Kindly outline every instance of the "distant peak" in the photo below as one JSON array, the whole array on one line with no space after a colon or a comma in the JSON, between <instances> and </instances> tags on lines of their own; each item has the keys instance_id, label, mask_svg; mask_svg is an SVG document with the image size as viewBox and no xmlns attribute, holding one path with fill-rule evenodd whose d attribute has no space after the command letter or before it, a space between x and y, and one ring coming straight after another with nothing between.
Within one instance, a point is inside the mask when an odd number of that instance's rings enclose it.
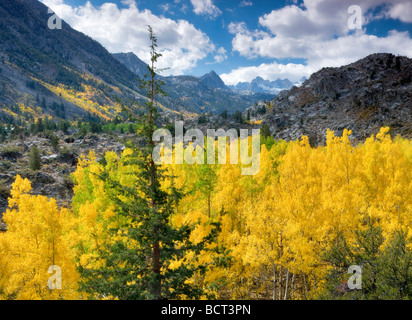
<instances>
[{"instance_id":1,"label":"distant peak","mask_svg":"<svg viewBox=\"0 0 412 320\"><path fill-rule=\"evenodd\" d=\"M211 88L226 88L225 84L224 83L217 73L215 71L211 70L210 72L201 77L201 79L205 85Z\"/></svg>"},{"instance_id":2,"label":"distant peak","mask_svg":"<svg viewBox=\"0 0 412 320\"><path fill-rule=\"evenodd\" d=\"M218 77L220 78L218 74L213 70L210 71L202 77L210 77L210 76L214 77Z\"/></svg>"}]
</instances>

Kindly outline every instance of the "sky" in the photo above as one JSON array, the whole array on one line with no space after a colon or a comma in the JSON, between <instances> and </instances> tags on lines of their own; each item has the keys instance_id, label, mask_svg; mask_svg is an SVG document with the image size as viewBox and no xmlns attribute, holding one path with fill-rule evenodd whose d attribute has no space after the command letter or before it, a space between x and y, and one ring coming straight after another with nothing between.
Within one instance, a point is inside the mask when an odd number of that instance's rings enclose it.
<instances>
[{"instance_id":1,"label":"sky","mask_svg":"<svg viewBox=\"0 0 412 320\"><path fill-rule=\"evenodd\" d=\"M266 80L288 79L294 82L310 75L324 67L337 67L354 62L372 53L385 52L412 58L412 0L175 0L169 1L151 0L40 0L71 26L98 41L111 53L132 52L147 63L150 59L147 25L151 25L158 39L158 49L162 56L158 61L158 69L165 69L161 75L189 75L200 76L214 70L227 85L235 85L239 82L250 81L259 76Z\"/></svg>"}]
</instances>

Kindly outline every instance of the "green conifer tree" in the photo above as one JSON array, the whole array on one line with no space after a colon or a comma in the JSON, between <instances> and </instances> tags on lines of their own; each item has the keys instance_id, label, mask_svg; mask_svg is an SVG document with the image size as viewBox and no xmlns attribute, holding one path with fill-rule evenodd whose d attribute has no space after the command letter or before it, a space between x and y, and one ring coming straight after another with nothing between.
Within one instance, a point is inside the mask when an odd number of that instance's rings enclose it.
<instances>
[{"instance_id":1,"label":"green conifer tree","mask_svg":"<svg viewBox=\"0 0 412 320\"><path fill-rule=\"evenodd\" d=\"M32 146L30 150L29 159L29 168L34 171L36 171L40 170L41 166L41 161L40 150L36 147L38 146Z\"/></svg>"},{"instance_id":2,"label":"green conifer tree","mask_svg":"<svg viewBox=\"0 0 412 320\"><path fill-rule=\"evenodd\" d=\"M378 299L389 300L399 300L404 299L408 300L412 299L412 250L411 245L412 241L411 237L408 237L406 232L402 230L399 230L394 233L385 249L383 249L378 263L379 269L379 273L377 274L378 292Z\"/></svg>"},{"instance_id":3,"label":"green conifer tree","mask_svg":"<svg viewBox=\"0 0 412 320\"><path fill-rule=\"evenodd\" d=\"M201 241L195 244L190 241L190 235L195 225L185 225L177 227L172 225L170 219L174 212L175 208L182 196L182 192L172 184L167 190L161 189L161 182L168 177L173 181L173 177L156 165L151 157L155 146L152 137L156 128L157 112L155 101L155 96L163 93L161 86L163 82L156 79L155 62L162 55L156 52L157 40L150 25L149 27L151 58L151 63L148 67L149 73L142 82L142 87L147 90L148 100L147 104L148 113L142 118L143 136L146 142L143 146L129 145L133 152L124 159L125 163L136 165L139 169L133 174L136 178L134 186L125 186L109 177L109 172L103 172L100 177L103 181L116 206L116 214L124 218L124 223L111 231L121 238L101 253L107 265L99 269L80 269L83 281L80 287L87 292L129 300L138 299L149 299L158 300L162 299L199 298L203 293L203 289L198 285L194 285L187 282L196 273L203 273L214 264L200 264L198 258L201 253L209 250L207 245L215 241L220 229L220 223L212 223L212 232ZM214 265L221 265L227 261L224 248L217 246L211 251L216 252ZM172 262L184 258L184 263L177 267L172 267ZM194 253L195 258L190 260L186 259L188 252ZM131 243L137 244L137 248L129 245Z\"/></svg>"},{"instance_id":4,"label":"green conifer tree","mask_svg":"<svg viewBox=\"0 0 412 320\"><path fill-rule=\"evenodd\" d=\"M380 227L370 226L366 230L356 232L356 242L350 246L341 234L336 238L329 251L325 252L323 258L333 267L329 272L324 291L319 294L318 298L322 299L363 300L387 300L412 299L412 261L411 238L407 237L406 232L399 230L392 234L387 245L383 247L385 241ZM348 284L348 280L351 275L347 273L350 266L361 266L361 287L358 289L349 288Z\"/></svg>"}]
</instances>

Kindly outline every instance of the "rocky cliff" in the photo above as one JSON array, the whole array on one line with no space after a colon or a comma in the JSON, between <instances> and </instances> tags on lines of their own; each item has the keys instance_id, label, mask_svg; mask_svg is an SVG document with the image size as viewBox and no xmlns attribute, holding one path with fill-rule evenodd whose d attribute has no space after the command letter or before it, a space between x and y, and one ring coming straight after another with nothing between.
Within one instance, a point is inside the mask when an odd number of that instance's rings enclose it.
<instances>
[{"instance_id":1,"label":"rocky cliff","mask_svg":"<svg viewBox=\"0 0 412 320\"><path fill-rule=\"evenodd\" d=\"M412 60L406 57L383 53L370 55L354 63L338 68L324 68L314 74L299 87L294 87L287 91L283 91L270 103L271 107L262 121L262 125L267 124L275 138L294 140L306 133L314 143L324 143L327 128L340 135L345 128L353 130L352 139L359 141L370 135L378 132L381 126L389 126L393 135L400 134L405 137L412 137Z\"/></svg>"}]
</instances>

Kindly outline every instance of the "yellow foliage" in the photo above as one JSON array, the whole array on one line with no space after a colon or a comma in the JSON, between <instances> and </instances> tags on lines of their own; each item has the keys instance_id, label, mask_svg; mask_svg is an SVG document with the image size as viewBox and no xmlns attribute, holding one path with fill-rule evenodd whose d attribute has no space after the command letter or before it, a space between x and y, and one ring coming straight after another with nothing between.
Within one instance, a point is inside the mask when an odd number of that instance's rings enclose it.
<instances>
[{"instance_id":1,"label":"yellow foliage","mask_svg":"<svg viewBox=\"0 0 412 320\"><path fill-rule=\"evenodd\" d=\"M391 139L388 128L382 128L379 133L354 147L351 142L351 131L345 130L340 138L331 131L326 131L326 146L310 147L308 136L293 142L277 141L269 148L262 144L260 155L260 171L254 176L242 175L242 164L170 164L162 167L175 177L162 182L165 188L173 184L184 189L184 194L170 222L176 226L197 223L191 234L191 240L196 244L210 233L212 223L219 221L222 227L218 242L228 248L233 259L229 267L212 269L203 275L197 274L189 282L203 285L207 293L215 293L218 298L237 299L304 299L322 289L328 267L322 259L322 254L329 249L338 234L343 234L349 243L355 241L355 232L372 225L381 227L386 239L396 230L403 229L411 235L412 215L412 142L399 137ZM101 180L96 177L104 169L92 151L87 157L82 156L73 177L75 183L72 213L65 209L58 210L54 200L32 195L30 181L17 177L12 189L9 204L10 208L4 216L10 230L0 236L0 287L2 297L45 299L80 297L73 292L78 277L73 266L75 259L84 269L105 264L98 256L98 249L114 240L107 230L127 218L115 214L115 209ZM131 150L127 148L120 157L110 151L105 156L105 168L111 178L125 186L134 184L136 168L124 161ZM72 279L70 289L52 292L45 287L48 278L47 267L52 264L61 265L64 279ZM197 257L191 252L184 258L188 261L198 258L200 263L213 263L213 256L206 251ZM174 261L170 267L175 268L185 261ZM129 246L139 247L138 242Z\"/></svg>"},{"instance_id":2,"label":"yellow foliage","mask_svg":"<svg viewBox=\"0 0 412 320\"><path fill-rule=\"evenodd\" d=\"M67 225L68 209L59 210L54 199L48 199L44 196L35 196L31 194L31 184L27 179L23 179L18 175L12 186L11 194L12 196L9 200L9 208L4 215L4 220L8 227L8 231L0 235L0 297L4 299L23 299L27 300L48 299L78 299L82 296L77 292L78 274L73 263L69 248L64 236L67 231ZM62 289L56 288L52 290L48 287L48 280L53 275L48 273L49 267L55 265L61 267Z\"/></svg>"}]
</instances>

